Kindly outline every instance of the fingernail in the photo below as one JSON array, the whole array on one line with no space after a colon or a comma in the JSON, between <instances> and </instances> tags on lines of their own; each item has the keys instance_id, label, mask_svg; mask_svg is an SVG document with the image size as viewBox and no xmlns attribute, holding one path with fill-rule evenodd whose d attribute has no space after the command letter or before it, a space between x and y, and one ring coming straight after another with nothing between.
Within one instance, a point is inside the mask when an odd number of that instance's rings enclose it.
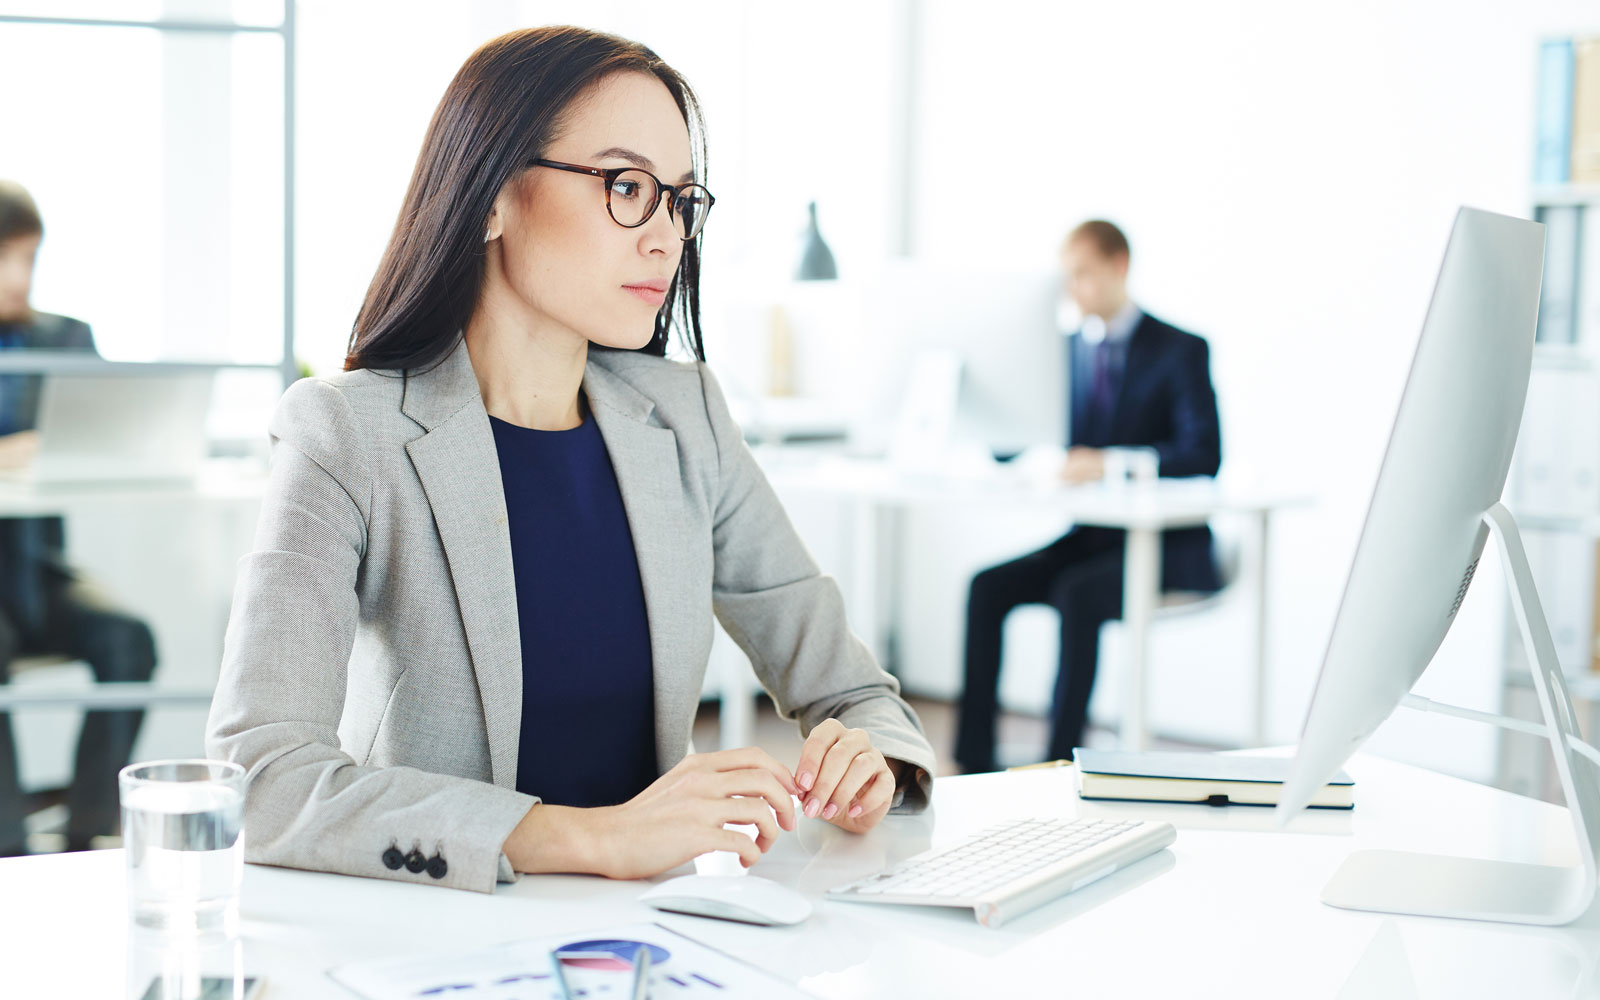
<instances>
[{"instance_id":1,"label":"fingernail","mask_svg":"<svg viewBox=\"0 0 1600 1000\"><path fill-rule=\"evenodd\" d=\"M838 813L838 807L836 804L830 803L823 812L822 817L826 820L830 820Z\"/></svg>"},{"instance_id":2,"label":"fingernail","mask_svg":"<svg viewBox=\"0 0 1600 1000\"><path fill-rule=\"evenodd\" d=\"M816 817L820 809L821 804L818 799L812 798L806 802L805 809L805 816L812 818Z\"/></svg>"},{"instance_id":3,"label":"fingernail","mask_svg":"<svg viewBox=\"0 0 1600 1000\"><path fill-rule=\"evenodd\" d=\"M798 780L801 788L808 791L812 788L814 781L814 775L808 772L801 774Z\"/></svg>"},{"instance_id":4,"label":"fingernail","mask_svg":"<svg viewBox=\"0 0 1600 1000\"><path fill-rule=\"evenodd\" d=\"M851 819L859 816L863 810L861 804L855 804L850 809L848 814Z\"/></svg>"}]
</instances>

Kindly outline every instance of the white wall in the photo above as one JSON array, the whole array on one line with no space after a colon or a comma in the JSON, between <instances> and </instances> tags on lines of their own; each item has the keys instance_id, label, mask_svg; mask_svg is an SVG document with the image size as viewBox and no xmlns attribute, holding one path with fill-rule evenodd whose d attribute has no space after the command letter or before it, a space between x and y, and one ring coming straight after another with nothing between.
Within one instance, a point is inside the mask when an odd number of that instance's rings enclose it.
<instances>
[{"instance_id":1,"label":"white wall","mask_svg":"<svg viewBox=\"0 0 1600 1000\"><path fill-rule=\"evenodd\" d=\"M0 174L31 190L46 226L33 288L34 306L80 318L91 324L101 353L120 360L174 359L274 363L282 353L282 44L275 34L157 33L139 29L6 23L0 26L0 91L13 96L6 109L7 140L0 142ZM61 5L11 4L24 13L47 16L143 16L152 10L61 9Z\"/></svg>"},{"instance_id":2,"label":"white wall","mask_svg":"<svg viewBox=\"0 0 1600 1000\"><path fill-rule=\"evenodd\" d=\"M1152 311L1210 337L1223 409L1227 474L1301 490L1317 502L1280 522L1274 556L1274 739L1292 739L1302 717L1452 214L1461 202L1522 215L1528 209L1535 42L1544 33L1600 32L1600 10L1589 0L1542 0L1533 3L1365 2L1331 7L1261 2L921 2L912 176L897 175L896 63L903 4L822 2L797 11L725 0L679 3L355 0L299 5L297 324L301 355L320 371L338 368L353 317L393 224L427 121L451 76L477 44L511 27L569 21L640 37L686 73L707 108L717 214L707 234L707 339L726 381L762 384L749 301L782 296L808 199L821 201L824 230L848 279L875 273L897 245L895 202L908 185L913 195L912 249L934 267L973 262L1031 272L1051 263L1062 232L1088 215L1107 215L1127 227L1135 248L1135 292ZM1497 699L1497 575L1483 573L1426 689L1482 705ZM1477 777L1487 774L1487 741L1456 743L1459 724L1399 718L1382 741L1401 755ZM944 561L980 563L1028 542L967 521ZM1211 677L1224 701L1239 652L1223 641L1187 669ZM52 240L106 251L90 220L52 227ZM34 185L47 207L91 186L65 173ZM967 568L954 567L938 601L940 635ZM41 270L41 305L51 306L66 286ZM158 173L106 175L158 189ZM954 664L959 651L946 641L928 654Z\"/></svg>"},{"instance_id":3,"label":"white wall","mask_svg":"<svg viewBox=\"0 0 1600 1000\"><path fill-rule=\"evenodd\" d=\"M715 0L665 5L634 0L477 0L444 6L430 0L352 0L299 6L299 63L297 324L298 352L316 371L338 370L359 304L392 230L430 116L454 73L477 46L506 30L570 22L644 41L687 77L705 109L710 145L708 184L719 200L706 240L705 312L709 318L746 299L749 286L782 282L796 264L807 200L818 199L823 223L843 269L869 268L889 252L891 178L890 4L809 3L802 18L770 6ZM706 338L720 347L741 335L711 323Z\"/></svg>"},{"instance_id":4,"label":"white wall","mask_svg":"<svg viewBox=\"0 0 1600 1000\"><path fill-rule=\"evenodd\" d=\"M1459 203L1524 215L1528 209L1535 42L1543 34L1600 30L1600 9L1578 0L1529 3L1365 2L1332 8L1262 2L992 3L922 2L912 177L894 176L896 4L813 4L801 15L740 3L467 3L450 8L415 1L302 5L298 328L302 355L320 369L336 367L359 301L387 237L428 118L450 75L478 42L517 25L571 21L639 37L681 68L700 92L708 115L717 217L707 235L708 342L730 384L762 385L757 301L782 299L805 200L820 198L825 231L847 277L871 275L895 247L893 198L912 187L914 253L935 267L974 261L1026 271L1049 265L1063 231L1091 214L1117 219L1134 241L1136 294L1150 310L1210 338L1223 413L1227 475L1305 493L1315 504L1279 519L1273 555L1273 739L1294 738L1311 688L1451 219ZM1498 700L1498 575L1482 575L1424 690L1484 706ZM1489 775L1491 741L1455 724L1399 716L1378 743L1400 755L1473 776ZM1223 641L1180 669L1217 679L1210 715L1231 716L1240 652ZM966 521L961 528L969 554L946 550L944 562L982 562L1013 544ZM953 583L929 598L926 636L944 635L965 569L946 568ZM937 670L956 669L957 648L926 639Z\"/></svg>"},{"instance_id":5,"label":"white wall","mask_svg":"<svg viewBox=\"0 0 1600 1000\"><path fill-rule=\"evenodd\" d=\"M970 5L941 1L925 4L917 252L931 259L1008 259L1020 267L1052 256L1064 231L1086 216L1106 216L1125 226L1133 243L1135 294L1151 311L1210 338L1223 414L1227 473L1307 492L1318 504L1281 522L1273 554L1273 739L1288 741L1298 732L1454 211L1462 203L1523 216L1529 213L1535 44L1541 35L1600 31L1600 7L1584 2L1277 4L1263 2L1043 4L998 0L974 17ZM1498 575L1485 571L1421 691L1485 706L1498 701ZM1491 775L1491 741L1462 724L1401 716L1390 722L1374 747L1480 779ZM1237 651L1218 647L1186 669L1224 671ZM959 212L962 191L985 208Z\"/></svg>"}]
</instances>

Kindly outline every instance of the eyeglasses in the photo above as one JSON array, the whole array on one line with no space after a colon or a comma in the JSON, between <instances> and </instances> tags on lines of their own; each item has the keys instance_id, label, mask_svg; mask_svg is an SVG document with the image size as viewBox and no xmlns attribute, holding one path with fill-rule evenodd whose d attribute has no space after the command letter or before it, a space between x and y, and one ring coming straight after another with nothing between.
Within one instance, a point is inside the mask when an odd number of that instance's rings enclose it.
<instances>
[{"instance_id":1,"label":"eyeglasses","mask_svg":"<svg viewBox=\"0 0 1600 1000\"><path fill-rule=\"evenodd\" d=\"M668 195L668 212L678 236L685 241L694 239L702 229L715 199L704 186L692 183L676 186L664 184L650 172L639 168L617 168L605 169L537 158L531 164L604 178L608 212L616 223L625 228L641 227L653 216L664 194Z\"/></svg>"}]
</instances>

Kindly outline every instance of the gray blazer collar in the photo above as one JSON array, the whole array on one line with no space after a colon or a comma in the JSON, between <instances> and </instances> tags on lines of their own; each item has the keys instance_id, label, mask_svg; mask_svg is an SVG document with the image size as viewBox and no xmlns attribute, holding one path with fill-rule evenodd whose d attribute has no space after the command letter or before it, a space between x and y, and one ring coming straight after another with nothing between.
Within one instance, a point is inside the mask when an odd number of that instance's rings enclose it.
<instances>
[{"instance_id":1,"label":"gray blazer collar","mask_svg":"<svg viewBox=\"0 0 1600 1000\"><path fill-rule=\"evenodd\" d=\"M460 341L441 364L406 379L401 410L428 432L405 446L429 502L448 562L483 707L494 784L515 788L521 723L523 662L507 511L494 438L468 352ZM582 385L613 464L633 539L646 604L655 686L657 762L675 762L682 756L677 721L692 718L699 688L683 682L692 664L681 662L685 641L681 633L698 596L674 587L679 559L672 532L687 517L686 501L678 484L680 474L676 435L652 419L656 404L608 368L608 352L591 352Z\"/></svg>"},{"instance_id":2,"label":"gray blazer collar","mask_svg":"<svg viewBox=\"0 0 1600 1000\"><path fill-rule=\"evenodd\" d=\"M482 410L481 392L464 339L459 339L444 360L429 369L406 375L401 408L406 415L430 432L469 405L475 404ZM655 403L608 369L609 351L591 349L581 385L593 408L603 405L641 422L649 422Z\"/></svg>"}]
</instances>

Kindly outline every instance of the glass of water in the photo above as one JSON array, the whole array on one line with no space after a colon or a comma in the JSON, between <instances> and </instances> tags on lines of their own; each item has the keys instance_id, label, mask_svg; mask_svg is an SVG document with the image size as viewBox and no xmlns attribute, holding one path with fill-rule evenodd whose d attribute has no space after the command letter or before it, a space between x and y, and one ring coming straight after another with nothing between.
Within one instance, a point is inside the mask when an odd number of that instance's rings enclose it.
<instances>
[{"instance_id":1,"label":"glass of water","mask_svg":"<svg viewBox=\"0 0 1600 1000\"><path fill-rule=\"evenodd\" d=\"M1114 490L1130 484L1137 486L1147 485L1157 479L1159 470L1159 454L1154 448L1138 447L1111 447L1102 450L1104 466L1103 485Z\"/></svg>"},{"instance_id":2,"label":"glass of water","mask_svg":"<svg viewBox=\"0 0 1600 1000\"><path fill-rule=\"evenodd\" d=\"M136 925L167 931L236 932L238 917L238 897L243 874L244 848L242 821L246 776L244 768L229 762L194 759L149 762L130 765L119 772L123 845L127 860L130 915Z\"/></svg>"}]
</instances>

